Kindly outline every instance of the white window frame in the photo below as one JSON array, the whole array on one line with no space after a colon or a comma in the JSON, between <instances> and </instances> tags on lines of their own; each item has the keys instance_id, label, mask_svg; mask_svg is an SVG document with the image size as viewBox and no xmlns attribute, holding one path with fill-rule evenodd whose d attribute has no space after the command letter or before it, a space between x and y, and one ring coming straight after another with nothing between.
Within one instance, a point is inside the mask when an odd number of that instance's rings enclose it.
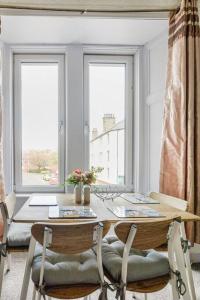
<instances>
[{"instance_id":1,"label":"white window frame","mask_svg":"<svg viewBox=\"0 0 200 300\"><path fill-rule=\"evenodd\" d=\"M134 113L134 106L133 83L133 79L134 69L133 65L134 61L134 55L111 55L113 54L106 55L102 55L94 54L96 55L89 54L85 54L84 57L84 133L85 141L84 145L85 161L85 169L88 169L89 165L89 128L90 124L89 115L89 64L107 64L111 65L114 64L125 64L125 126L125 160L124 164L125 184L128 185L133 185L133 151L134 148L133 143L133 135Z\"/></svg>"},{"instance_id":2,"label":"white window frame","mask_svg":"<svg viewBox=\"0 0 200 300\"><path fill-rule=\"evenodd\" d=\"M13 54L14 69L13 76L14 87L13 94L13 108L14 106L13 114L14 120L13 124L14 136L14 181L15 191L23 193L24 192L64 192L64 184L63 186L65 175L65 56L62 54L30 54L24 53L22 54ZM58 63L58 73L59 77L58 82L59 83L58 90L59 92L58 99L58 157L59 177L60 181L58 185L52 186L49 185L45 186L30 185L32 186L22 185L22 155L21 157L22 151L21 147L22 145L22 127L21 96L21 63Z\"/></svg>"}]
</instances>

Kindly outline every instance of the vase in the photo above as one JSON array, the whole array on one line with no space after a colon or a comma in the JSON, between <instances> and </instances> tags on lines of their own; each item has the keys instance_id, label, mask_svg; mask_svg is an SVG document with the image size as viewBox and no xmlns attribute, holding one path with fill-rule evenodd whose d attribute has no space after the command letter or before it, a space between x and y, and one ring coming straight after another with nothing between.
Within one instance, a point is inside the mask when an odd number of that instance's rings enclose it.
<instances>
[{"instance_id":1,"label":"vase","mask_svg":"<svg viewBox=\"0 0 200 300\"><path fill-rule=\"evenodd\" d=\"M84 205L89 205L90 203L90 186L89 185L85 185L83 189L84 201Z\"/></svg>"},{"instance_id":2,"label":"vase","mask_svg":"<svg viewBox=\"0 0 200 300\"><path fill-rule=\"evenodd\" d=\"M82 185L80 184L76 184L78 185L75 185L74 189L75 199L75 203L77 204L81 204L82 198Z\"/></svg>"}]
</instances>

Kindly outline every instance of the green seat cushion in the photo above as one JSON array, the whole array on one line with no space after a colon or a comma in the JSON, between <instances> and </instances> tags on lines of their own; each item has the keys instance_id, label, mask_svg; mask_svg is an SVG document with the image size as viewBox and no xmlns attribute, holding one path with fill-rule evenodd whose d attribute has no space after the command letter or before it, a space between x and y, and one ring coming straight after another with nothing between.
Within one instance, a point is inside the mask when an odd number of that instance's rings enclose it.
<instances>
[{"instance_id":1,"label":"green seat cushion","mask_svg":"<svg viewBox=\"0 0 200 300\"><path fill-rule=\"evenodd\" d=\"M142 251L131 248L128 260L127 283L142 280L155 278L164 275L169 274L169 265L168 258L164 255L154 250ZM115 237L111 236L110 237L104 238L102 246L102 252L103 264L105 268L115 281L119 281L121 277L122 259L124 247L124 244Z\"/></svg>"},{"instance_id":2,"label":"green seat cushion","mask_svg":"<svg viewBox=\"0 0 200 300\"><path fill-rule=\"evenodd\" d=\"M7 243L9 247L28 247L29 245L30 240L31 236L31 230L32 224L24 223L18 223L12 222L9 227L7 238Z\"/></svg>"},{"instance_id":3,"label":"green seat cushion","mask_svg":"<svg viewBox=\"0 0 200 300\"><path fill-rule=\"evenodd\" d=\"M72 255L68 255L60 254L47 250L46 255L45 267L44 276L44 281L47 286L61 285L76 284L84 283L97 284L100 282L98 269L97 267L96 256L92 250L89 250L80 254ZM39 280L42 256L42 247L38 245L36 249L32 265L32 280L37 284Z\"/></svg>"}]
</instances>

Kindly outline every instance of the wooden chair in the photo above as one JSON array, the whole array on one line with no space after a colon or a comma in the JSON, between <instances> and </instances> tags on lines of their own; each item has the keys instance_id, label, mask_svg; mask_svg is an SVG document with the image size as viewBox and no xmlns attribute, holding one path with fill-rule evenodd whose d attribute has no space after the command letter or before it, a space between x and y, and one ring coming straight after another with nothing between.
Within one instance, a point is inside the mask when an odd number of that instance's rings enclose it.
<instances>
[{"instance_id":1,"label":"wooden chair","mask_svg":"<svg viewBox=\"0 0 200 300\"><path fill-rule=\"evenodd\" d=\"M161 193L151 192L149 196L154 199L160 201L160 202L174 207L183 211L186 211L187 209L187 201L182 199L166 195ZM194 243L190 249L190 255L191 263L199 263L200 261L200 244ZM166 247L162 247L162 249L166 250Z\"/></svg>"},{"instance_id":2,"label":"wooden chair","mask_svg":"<svg viewBox=\"0 0 200 300\"><path fill-rule=\"evenodd\" d=\"M177 300L181 298L187 300L192 300L196 299L195 292L190 283L190 279L187 272L187 267L190 265L184 252L182 245L180 221L179 219L174 220L170 219L167 219L163 221L157 221L159 220L145 222L141 221L135 222L120 222L116 224L114 228L118 241L112 243L103 245L102 255L103 257L104 273L115 287L117 286L118 294L121 300L125 299L126 290L133 292L145 293L145 299L147 299L147 294L161 290L170 282L172 286L173 300ZM166 258L161 254L155 251L154 251L153 255L158 255L156 261L159 262L159 267L163 266L159 271L160 275L156 276L158 265L156 266L149 260L145 270L145 258L143 257L144 253L151 253L152 250L149 252L136 252L150 249L155 249L166 242L168 242L168 267L166 267ZM116 255L116 249L119 249L119 243L121 243L123 251L123 256L119 255L112 260L111 254L113 246ZM141 255L142 264L136 264L137 255ZM117 268L120 268L119 275L117 277ZM115 261L119 262L117 266L114 265ZM143 271L141 272L142 265L143 263Z\"/></svg>"},{"instance_id":3,"label":"wooden chair","mask_svg":"<svg viewBox=\"0 0 200 300\"><path fill-rule=\"evenodd\" d=\"M26 251L28 250L31 234L31 224L16 223L12 222L13 217L16 203L16 197L15 193L10 193L5 199L5 201L0 203L0 208L2 217L3 225L3 235L2 240L0 244L0 254L1 258L0 265L0 294L1 296L2 285L4 273L4 268L6 257L7 259L7 268L6 272L10 270L11 260L11 253L18 251Z\"/></svg>"},{"instance_id":4,"label":"wooden chair","mask_svg":"<svg viewBox=\"0 0 200 300\"><path fill-rule=\"evenodd\" d=\"M34 300L37 292L37 300L41 299L41 296L45 296L63 299L75 299L83 297L86 297L98 289L101 289L101 295L103 298L104 288L104 276L102 262L101 249L102 237L108 232L110 225L106 222L101 223L95 222L89 222L87 223L73 223L69 224L65 223L60 224L42 223L37 223L32 226L32 234L26 266L21 294L20 300L25 300L27 296L27 292L30 278L30 273L32 268L32 280L34 280L34 285L33 298ZM59 262L63 264L62 272L62 276L49 265L53 256L53 265L58 258ZM80 273L81 267L85 267L80 263L89 265L89 260L91 259L96 263L94 264L90 275L90 268ZM37 263L38 256L35 254L35 249L36 241L40 244L41 250L39 267ZM78 265L78 271L75 277L73 277L73 265L75 260ZM95 245L96 254L92 250ZM80 256L82 261L79 261L79 254ZM72 269L68 270L69 265ZM91 276L90 280L86 277ZM86 260L83 259L86 254ZM48 260L48 265L46 264L46 260Z\"/></svg>"},{"instance_id":5,"label":"wooden chair","mask_svg":"<svg viewBox=\"0 0 200 300\"><path fill-rule=\"evenodd\" d=\"M169 205L175 208L179 209L183 211L186 211L187 207L187 201L179 198L170 196L165 194L155 192L151 192L149 195L152 199L157 200L164 204Z\"/></svg>"}]
</instances>

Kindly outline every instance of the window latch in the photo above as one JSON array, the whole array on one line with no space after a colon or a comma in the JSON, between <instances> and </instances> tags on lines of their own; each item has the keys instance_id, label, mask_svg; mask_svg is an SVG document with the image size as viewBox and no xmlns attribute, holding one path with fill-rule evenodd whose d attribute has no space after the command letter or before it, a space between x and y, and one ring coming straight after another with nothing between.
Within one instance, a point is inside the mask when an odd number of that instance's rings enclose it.
<instances>
[{"instance_id":1,"label":"window latch","mask_svg":"<svg viewBox=\"0 0 200 300\"><path fill-rule=\"evenodd\" d=\"M86 137L89 133L89 126L88 122L85 122L84 127L84 134Z\"/></svg>"},{"instance_id":2,"label":"window latch","mask_svg":"<svg viewBox=\"0 0 200 300\"><path fill-rule=\"evenodd\" d=\"M59 134L63 134L63 130L64 122L61 120L59 124Z\"/></svg>"}]
</instances>

